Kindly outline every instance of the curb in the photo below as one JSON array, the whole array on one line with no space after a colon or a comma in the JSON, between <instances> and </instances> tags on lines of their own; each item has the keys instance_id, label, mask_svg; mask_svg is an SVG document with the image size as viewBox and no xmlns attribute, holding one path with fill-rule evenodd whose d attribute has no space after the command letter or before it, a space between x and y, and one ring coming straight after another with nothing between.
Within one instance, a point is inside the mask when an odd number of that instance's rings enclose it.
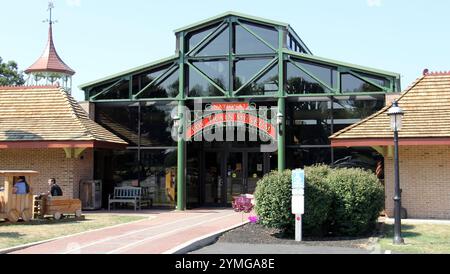
<instances>
[{"instance_id":1,"label":"curb","mask_svg":"<svg viewBox=\"0 0 450 274\"><path fill-rule=\"evenodd\" d=\"M208 234L204 236L199 237L175 247L162 253L163 254L186 254L193 251L197 250L208 245L212 244L217 241L217 240L220 236L226 232L243 226L249 223L249 221L246 221L246 222L223 229L219 231Z\"/></svg>"},{"instance_id":2,"label":"curb","mask_svg":"<svg viewBox=\"0 0 450 274\"><path fill-rule=\"evenodd\" d=\"M81 232L69 235L62 236L45 240L40 241L26 244L8 248L2 249L0 250L0 254L6 254L25 249L38 245L58 240L81 235L88 233L95 232L107 229L114 228L122 226L140 222L156 218L154 217L152 218L148 218L131 222L119 224L112 226L104 227L96 229Z\"/></svg>"}]
</instances>

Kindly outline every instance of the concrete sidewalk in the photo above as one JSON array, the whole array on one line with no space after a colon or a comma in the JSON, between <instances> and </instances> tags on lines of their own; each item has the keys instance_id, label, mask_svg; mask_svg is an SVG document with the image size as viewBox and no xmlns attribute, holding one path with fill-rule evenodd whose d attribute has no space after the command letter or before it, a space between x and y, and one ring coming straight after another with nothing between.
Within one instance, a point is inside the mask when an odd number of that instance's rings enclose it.
<instances>
[{"instance_id":1,"label":"concrete sidewalk","mask_svg":"<svg viewBox=\"0 0 450 274\"><path fill-rule=\"evenodd\" d=\"M90 232L64 238L34 246L14 252L14 254L158 254L177 250L178 247L183 247L187 243L192 242L206 235L210 235L228 228L239 226L247 221L248 214L244 215L235 212L231 209L217 209L205 210L201 209L182 212L171 211L161 212L157 212L154 218Z\"/></svg>"},{"instance_id":2,"label":"concrete sidewalk","mask_svg":"<svg viewBox=\"0 0 450 274\"><path fill-rule=\"evenodd\" d=\"M262 244L251 244L229 243L217 243L192 252L189 254L371 254L372 252L363 249L319 246L293 245L284 245L276 244L272 245Z\"/></svg>"}]
</instances>

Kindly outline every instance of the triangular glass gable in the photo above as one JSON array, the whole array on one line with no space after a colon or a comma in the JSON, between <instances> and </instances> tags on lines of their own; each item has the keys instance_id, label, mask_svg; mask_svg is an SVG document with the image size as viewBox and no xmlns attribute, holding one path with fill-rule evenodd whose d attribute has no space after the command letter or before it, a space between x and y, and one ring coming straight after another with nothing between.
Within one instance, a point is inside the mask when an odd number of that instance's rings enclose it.
<instances>
[{"instance_id":1,"label":"triangular glass gable","mask_svg":"<svg viewBox=\"0 0 450 274\"><path fill-rule=\"evenodd\" d=\"M278 72L278 65L274 65L272 68L255 81L242 89L239 93L239 95L272 95L278 93L278 85L279 81Z\"/></svg>"},{"instance_id":2,"label":"triangular glass gable","mask_svg":"<svg viewBox=\"0 0 450 274\"><path fill-rule=\"evenodd\" d=\"M335 87L336 83L337 75L337 70L333 67L328 66L300 60L296 60L295 62L301 67L302 67L321 81L326 84L330 87Z\"/></svg>"},{"instance_id":3,"label":"triangular glass gable","mask_svg":"<svg viewBox=\"0 0 450 274\"><path fill-rule=\"evenodd\" d=\"M224 96L224 93L222 92L213 85L206 79L201 75L194 69L190 67L189 69L188 82L188 97L205 97Z\"/></svg>"},{"instance_id":4,"label":"triangular glass gable","mask_svg":"<svg viewBox=\"0 0 450 274\"><path fill-rule=\"evenodd\" d=\"M223 61L207 61L193 62L193 65L200 70L205 74L219 86L225 90L228 90L229 84L229 62L225 60Z\"/></svg>"},{"instance_id":5,"label":"triangular glass gable","mask_svg":"<svg viewBox=\"0 0 450 274\"><path fill-rule=\"evenodd\" d=\"M179 92L179 77L178 68L173 72L161 82L157 85L153 85L149 87L142 93L137 97L140 98L173 98L177 96Z\"/></svg>"},{"instance_id":6,"label":"triangular glass gable","mask_svg":"<svg viewBox=\"0 0 450 274\"><path fill-rule=\"evenodd\" d=\"M376 92L381 91L383 90L378 87L374 85L360 79L351 74L347 73L345 73L341 75L341 91L345 93L369 92Z\"/></svg>"},{"instance_id":7,"label":"triangular glass gable","mask_svg":"<svg viewBox=\"0 0 450 274\"><path fill-rule=\"evenodd\" d=\"M275 51L255 37L255 36L238 24L235 24L235 54L255 54L268 53L272 53Z\"/></svg>"},{"instance_id":8,"label":"triangular glass gable","mask_svg":"<svg viewBox=\"0 0 450 274\"><path fill-rule=\"evenodd\" d=\"M186 40L188 41L188 49L186 50L190 50L196 46L207 36L215 30L218 26L218 24L215 24L202 29L191 33L189 34L188 35Z\"/></svg>"},{"instance_id":9,"label":"triangular glass gable","mask_svg":"<svg viewBox=\"0 0 450 274\"><path fill-rule=\"evenodd\" d=\"M286 91L290 94L306 94L325 93L325 90L320 83L315 80L304 72L288 61L287 66L286 73Z\"/></svg>"},{"instance_id":10,"label":"triangular glass gable","mask_svg":"<svg viewBox=\"0 0 450 274\"><path fill-rule=\"evenodd\" d=\"M237 61L235 64L235 71L234 88L235 92L237 90L245 84L253 77L272 60L270 59L244 59Z\"/></svg>"},{"instance_id":11,"label":"triangular glass gable","mask_svg":"<svg viewBox=\"0 0 450 274\"><path fill-rule=\"evenodd\" d=\"M229 53L229 29L227 26L221 33L205 46L195 55L198 56L219 56L228 55Z\"/></svg>"}]
</instances>

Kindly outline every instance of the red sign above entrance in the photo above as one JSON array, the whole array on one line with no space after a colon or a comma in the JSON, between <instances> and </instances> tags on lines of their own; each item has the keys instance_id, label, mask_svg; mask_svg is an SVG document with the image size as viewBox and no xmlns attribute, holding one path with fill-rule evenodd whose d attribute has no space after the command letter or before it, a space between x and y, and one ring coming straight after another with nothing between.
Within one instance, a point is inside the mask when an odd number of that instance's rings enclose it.
<instances>
[{"instance_id":1,"label":"red sign above entrance","mask_svg":"<svg viewBox=\"0 0 450 274\"><path fill-rule=\"evenodd\" d=\"M268 121L262 118L258 117L256 113L246 112L251 109L249 103L213 103L209 109L212 110L217 111L217 113L210 114L195 122L187 128L186 136L188 140L200 133L207 128L216 125L223 125L226 123L232 123L233 125L236 123L246 124L253 127L257 128L272 138L276 140L276 128Z\"/></svg>"}]
</instances>

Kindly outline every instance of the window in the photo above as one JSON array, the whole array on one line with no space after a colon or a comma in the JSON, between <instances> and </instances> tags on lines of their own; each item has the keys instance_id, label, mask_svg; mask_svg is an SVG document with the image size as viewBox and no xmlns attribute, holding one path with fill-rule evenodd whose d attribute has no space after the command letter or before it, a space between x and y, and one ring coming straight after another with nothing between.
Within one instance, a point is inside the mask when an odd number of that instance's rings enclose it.
<instances>
[{"instance_id":1,"label":"window","mask_svg":"<svg viewBox=\"0 0 450 274\"><path fill-rule=\"evenodd\" d=\"M219 86L225 90L228 90L229 84L229 65L228 61L224 60L219 60L221 61L209 61L193 62L193 65L199 69L201 71Z\"/></svg>"},{"instance_id":2,"label":"window","mask_svg":"<svg viewBox=\"0 0 450 274\"><path fill-rule=\"evenodd\" d=\"M305 69L306 70L311 74L327 85L332 88L336 86L337 75L337 71L336 68L329 66L315 63L301 60L296 60L297 65Z\"/></svg>"},{"instance_id":3,"label":"window","mask_svg":"<svg viewBox=\"0 0 450 274\"><path fill-rule=\"evenodd\" d=\"M239 93L239 95L273 95L277 94L278 90L278 85L279 81L278 76L278 65L275 65L255 81L251 83L242 89Z\"/></svg>"},{"instance_id":4,"label":"window","mask_svg":"<svg viewBox=\"0 0 450 274\"><path fill-rule=\"evenodd\" d=\"M258 72L264 68L264 66L268 65L271 59L243 59L235 62L235 69L234 90L236 91L244 85L255 76Z\"/></svg>"},{"instance_id":5,"label":"window","mask_svg":"<svg viewBox=\"0 0 450 274\"><path fill-rule=\"evenodd\" d=\"M255 54L274 53L274 50L267 45L239 24L234 24L235 32L235 54ZM255 33L267 43L271 45L275 48L279 47L277 39L274 41L273 37L277 38L277 33L274 31L275 36L270 29L264 28L258 26L247 24L242 24L246 27ZM276 45L276 47L273 46Z\"/></svg>"},{"instance_id":6,"label":"window","mask_svg":"<svg viewBox=\"0 0 450 274\"><path fill-rule=\"evenodd\" d=\"M178 68L172 72L168 75L160 79L150 86L141 92L138 98L173 98L177 96L179 92L179 77Z\"/></svg>"},{"instance_id":7,"label":"window","mask_svg":"<svg viewBox=\"0 0 450 274\"><path fill-rule=\"evenodd\" d=\"M202 48L200 49L196 55L197 56L221 56L228 55L229 51L229 29L227 26L223 31L210 42Z\"/></svg>"},{"instance_id":8,"label":"window","mask_svg":"<svg viewBox=\"0 0 450 274\"><path fill-rule=\"evenodd\" d=\"M91 90L90 95L91 96L98 95L96 94L103 93L95 97L95 100L99 100L122 99L128 99L130 90L129 84L129 80L127 80L121 79L123 80L118 80L102 85Z\"/></svg>"},{"instance_id":9,"label":"window","mask_svg":"<svg viewBox=\"0 0 450 274\"><path fill-rule=\"evenodd\" d=\"M287 61L286 70L286 92L290 94L309 94L322 93L326 93L326 92L323 86L319 84L319 82L315 80L304 72L291 63Z\"/></svg>"},{"instance_id":10,"label":"window","mask_svg":"<svg viewBox=\"0 0 450 274\"><path fill-rule=\"evenodd\" d=\"M349 73L343 73L341 76L341 88L342 92L347 93L368 92L376 92L381 91L383 90L373 85L360 79Z\"/></svg>"},{"instance_id":11,"label":"window","mask_svg":"<svg viewBox=\"0 0 450 274\"><path fill-rule=\"evenodd\" d=\"M187 45L187 50L189 51L199 44L199 43L214 31L219 25L220 24L215 24L204 28L203 28L197 31L189 33L186 37Z\"/></svg>"},{"instance_id":12,"label":"window","mask_svg":"<svg viewBox=\"0 0 450 274\"><path fill-rule=\"evenodd\" d=\"M133 95L136 95L140 90L144 88L152 82L157 78L159 77L171 67L170 63L169 65L164 66L159 68L156 68L140 74L133 77Z\"/></svg>"},{"instance_id":13,"label":"window","mask_svg":"<svg viewBox=\"0 0 450 274\"><path fill-rule=\"evenodd\" d=\"M188 84L187 82L188 90L188 96L191 97L205 97L209 96L213 97L218 96L224 96L224 93L218 89L206 79L196 71L193 68L189 67L188 74Z\"/></svg>"}]
</instances>

